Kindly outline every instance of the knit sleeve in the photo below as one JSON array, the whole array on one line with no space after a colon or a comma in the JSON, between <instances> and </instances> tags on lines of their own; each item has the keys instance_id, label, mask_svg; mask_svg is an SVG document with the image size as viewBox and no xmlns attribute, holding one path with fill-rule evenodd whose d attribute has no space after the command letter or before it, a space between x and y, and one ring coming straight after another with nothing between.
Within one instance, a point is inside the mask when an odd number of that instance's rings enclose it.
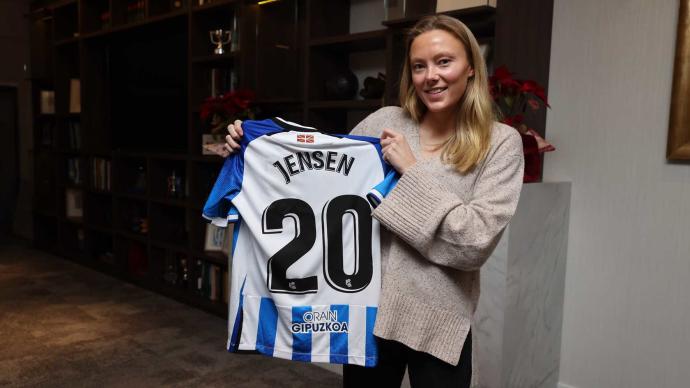
<instances>
[{"instance_id":1,"label":"knit sleeve","mask_svg":"<svg viewBox=\"0 0 690 388\"><path fill-rule=\"evenodd\" d=\"M499 240L502 232L510 220L516 209L522 185L524 164L520 136L510 136L491 154L479 176L472 197L464 202L449 186L434 177L432 163L418 162L402 175L396 186L375 210L373 214L382 224L417 250L427 259L437 264L465 271L478 270L488 258Z\"/></svg>"}]
</instances>

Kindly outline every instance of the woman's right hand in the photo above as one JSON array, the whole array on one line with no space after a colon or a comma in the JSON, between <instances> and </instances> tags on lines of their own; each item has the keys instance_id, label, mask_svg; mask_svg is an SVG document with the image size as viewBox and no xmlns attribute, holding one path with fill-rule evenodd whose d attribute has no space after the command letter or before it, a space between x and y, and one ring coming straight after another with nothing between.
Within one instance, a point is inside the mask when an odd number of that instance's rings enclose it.
<instances>
[{"instance_id":1,"label":"woman's right hand","mask_svg":"<svg viewBox=\"0 0 690 388\"><path fill-rule=\"evenodd\" d=\"M229 124L227 128L228 134L225 138L226 144L225 142L224 148L227 152L228 156L233 153L240 149L240 142L243 135L243 131L241 126L242 122L241 120L235 120L233 124Z\"/></svg>"}]
</instances>

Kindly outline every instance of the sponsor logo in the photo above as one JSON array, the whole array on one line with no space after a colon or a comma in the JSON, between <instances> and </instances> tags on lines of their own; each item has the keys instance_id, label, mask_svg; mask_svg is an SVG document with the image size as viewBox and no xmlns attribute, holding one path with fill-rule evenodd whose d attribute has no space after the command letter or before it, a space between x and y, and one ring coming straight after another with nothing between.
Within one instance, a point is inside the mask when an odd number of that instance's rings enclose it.
<instances>
[{"instance_id":1,"label":"sponsor logo","mask_svg":"<svg viewBox=\"0 0 690 388\"><path fill-rule=\"evenodd\" d=\"M327 310L329 311L309 311L304 313L302 317L303 322L293 322L291 326L291 331L294 333L307 333L326 332L347 333L349 329L347 322L339 322L337 316L337 311Z\"/></svg>"}]
</instances>

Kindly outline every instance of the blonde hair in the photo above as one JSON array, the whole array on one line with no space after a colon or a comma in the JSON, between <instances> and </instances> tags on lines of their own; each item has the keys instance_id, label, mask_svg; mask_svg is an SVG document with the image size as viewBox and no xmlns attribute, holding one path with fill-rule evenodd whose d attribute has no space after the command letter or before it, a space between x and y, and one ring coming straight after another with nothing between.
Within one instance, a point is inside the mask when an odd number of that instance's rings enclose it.
<instances>
[{"instance_id":1,"label":"blonde hair","mask_svg":"<svg viewBox=\"0 0 690 388\"><path fill-rule=\"evenodd\" d=\"M464 46L468 61L474 71L474 75L469 78L465 92L458 104L458 111L455 131L445 143L441 156L443 162L450 165L463 174L472 170L485 158L490 146L491 134L491 129L496 118L493 101L489 93L487 72L484 59L476 39L467 26L458 20L444 15L433 15L422 18L414 25L407 35L405 59L401 76L399 96L402 109L406 111L415 122L419 123L426 112L427 108L417 95L412 81L410 59L410 50L413 40L423 33L434 30L442 30L448 32L460 41Z\"/></svg>"}]
</instances>

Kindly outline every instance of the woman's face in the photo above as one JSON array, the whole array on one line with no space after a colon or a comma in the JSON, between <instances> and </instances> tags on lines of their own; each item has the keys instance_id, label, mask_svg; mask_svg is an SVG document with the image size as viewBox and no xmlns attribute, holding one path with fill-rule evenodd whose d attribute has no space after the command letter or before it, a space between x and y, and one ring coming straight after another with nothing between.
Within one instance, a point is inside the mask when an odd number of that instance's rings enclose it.
<instances>
[{"instance_id":1,"label":"woman's face","mask_svg":"<svg viewBox=\"0 0 690 388\"><path fill-rule=\"evenodd\" d=\"M467 85L468 77L474 75L474 71L469 63L465 49L462 43L450 33L444 30L432 30L421 34L413 40L410 50L410 65L412 80L417 95L427 108L429 112L442 113L450 111L456 108L458 103L464 94Z\"/></svg>"}]
</instances>

